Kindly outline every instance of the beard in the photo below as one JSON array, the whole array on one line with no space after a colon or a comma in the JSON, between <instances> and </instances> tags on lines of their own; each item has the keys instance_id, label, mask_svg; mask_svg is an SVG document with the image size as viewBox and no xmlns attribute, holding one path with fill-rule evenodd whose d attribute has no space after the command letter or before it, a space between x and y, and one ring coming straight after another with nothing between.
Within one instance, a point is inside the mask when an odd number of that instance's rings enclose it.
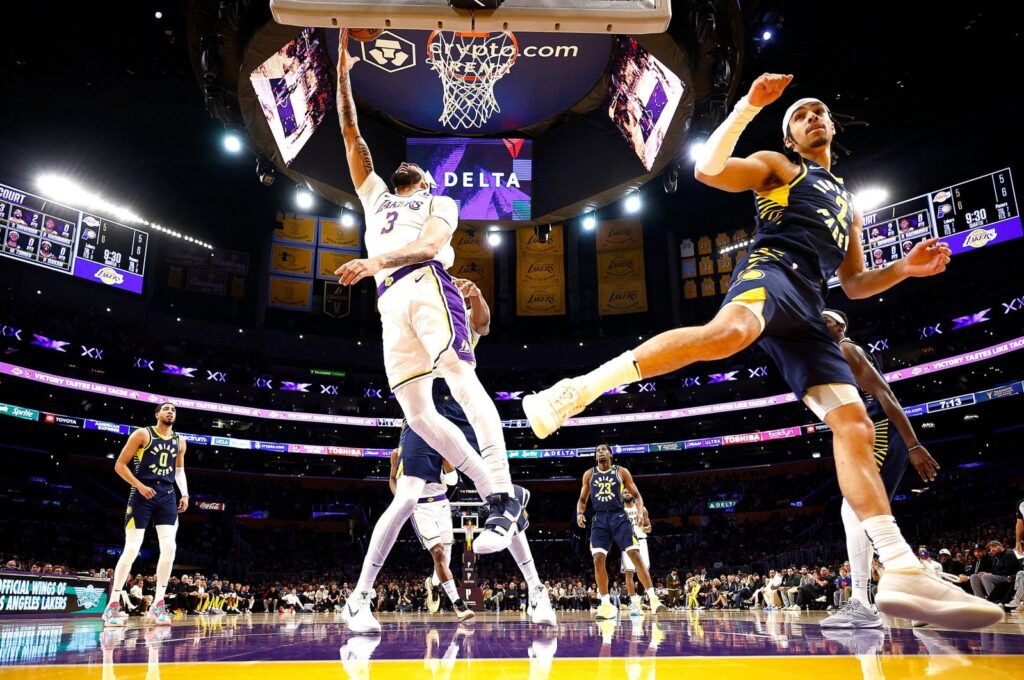
<instances>
[{"instance_id":1,"label":"beard","mask_svg":"<svg viewBox=\"0 0 1024 680\"><path fill-rule=\"evenodd\" d=\"M414 169L410 168L396 170L391 177L391 182L395 189L417 184L423 180L421 173Z\"/></svg>"}]
</instances>

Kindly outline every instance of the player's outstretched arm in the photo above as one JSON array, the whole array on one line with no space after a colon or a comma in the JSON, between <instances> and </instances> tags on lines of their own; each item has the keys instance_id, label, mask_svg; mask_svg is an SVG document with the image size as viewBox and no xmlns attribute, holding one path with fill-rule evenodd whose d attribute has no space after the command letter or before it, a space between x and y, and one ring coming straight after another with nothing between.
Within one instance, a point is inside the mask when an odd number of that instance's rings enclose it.
<instances>
[{"instance_id":1,"label":"player's outstretched arm","mask_svg":"<svg viewBox=\"0 0 1024 680\"><path fill-rule=\"evenodd\" d=\"M746 96L740 99L728 117L712 134L695 166L695 178L705 184L728 192L739 192L749 190L761 191L781 186L794 178L800 170L781 153L766 151L761 151L744 158L733 158L732 154L740 135L753 118L761 109L777 100L792 80L792 75L765 73L755 80Z\"/></svg>"},{"instance_id":2,"label":"player's outstretched arm","mask_svg":"<svg viewBox=\"0 0 1024 680\"><path fill-rule=\"evenodd\" d=\"M381 270L429 261L433 259L450 238L452 230L445 221L432 216L427 221L418 238L404 247L370 258L355 259L345 263L334 272L339 278L339 283L346 285L353 285L364 278L372 276Z\"/></svg>"},{"instance_id":3,"label":"player's outstretched arm","mask_svg":"<svg viewBox=\"0 0 1024 680\"><path fill-rule=\"evenodd\" d=\"M337 108L346 151L347 159L354 188L358 190L374 170L373 163L369 148L359 131L356 110L350 82L349 72L358 59L349 55L347 49L348 33L347 29L342 29L339 34L339 52L337 94Z\"/></svg>"},{"instance_id":4,"label":"player's outstretched arm","mask_svg":"<svg viewBox=\"0 0 1024 680\"><path fill-rule=\"evenodd\" d=\"M837 272L844 292L850 299L860 299L878 295L908 278L932 276L944 272L950 260L950 247L936 237L917 243L906 257L880 269L866 271L861 240L863 221L861 213L857 210L849 232L849 244L846 255Z\"/></svg>"},{"instance_id":5,"label":"player's outstretched arm","mask_svg":"<svg viewBox=\"0 0 1024 680\"><path fill-rule=\"evenodd\" d=\"M153 498L156 494L155 490L141 482L132 472L128 466L128 463L139 449L148 445L150 437L146 429L138 428L130 435L115 463L115 472L140 493L143 497L148 499Z\"/></svg>"},{"instance_id":6,"label":"player's outstretched arm","mask_svg":"<svg viewBox=\"0 0 1024 680\"><path fill-rule=\"evenodd\" d=\"M839 344L841 351L851 368L855 378L862 389L874 396L910 451L911 461L923 481L927 482L934 481L940 466L920 442L913 427L884 377L878 372L861 347L849 342L844 342Z\"/></svg>"}]
</instances>

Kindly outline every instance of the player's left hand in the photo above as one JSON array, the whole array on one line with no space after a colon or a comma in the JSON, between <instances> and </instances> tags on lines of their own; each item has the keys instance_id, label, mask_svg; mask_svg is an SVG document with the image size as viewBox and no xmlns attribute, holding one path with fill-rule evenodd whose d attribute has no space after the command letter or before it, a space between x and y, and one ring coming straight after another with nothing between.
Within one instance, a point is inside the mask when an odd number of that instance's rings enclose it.
<instances>
[{"instance_id":1,"label":"player's left hand","mask_svg":"<svg viewBox=\"0 0 1024 680\"><path fill-rule=\"evenodd\" d=\"M188 496L184 496L180 498L178 505L178 512L183 513L187 510L188 506Z\"/></svg>"},{"instance_id":2,"label":"player's left hand","mask_svg":"<svg viewBox=\"0 0 1024 680\"><path fill-rule=\"evenodd\" d=\"M910 462L924 482L933 482L937 477L937 473L940 467L936 460L932 457L925 447L920 446L909 453Z\"/></svg>"},{"instance_id":3,"label":"player's left hand","mask_svg":"<svg viewBox=\"0 0 1024 680\"><path fill-rule=\"evenodd\" d=\"M901 262L908 277L924 277L943 273L950 261L951 252L947 243L940 242L938 237L919 242Z\"/></svg>"},{"instance_id":4,"label":"player's left hand","mask_svg":"<svg viewBox=\"0 0 1024 680\"><path fill-rule=\"evenodd\" d=\"M481 291L474 282L468 279L458 278L452 279L459 289L464 298L470 299L468 298L480 297Z\"/></svg>"},{"instance_id":5,"label":"player's left hand","mask_svg":"<svg viewBox=\"0 0 1024 680\"><path fill-rule=\"evenodd\" d=\"M380 262L375 258L366 258L364 259L355 259L345 263L336 269L334 274L339 276L339 284L350 286L367 277L371 277L382 269Z\"/></svg>"}]
</instances>

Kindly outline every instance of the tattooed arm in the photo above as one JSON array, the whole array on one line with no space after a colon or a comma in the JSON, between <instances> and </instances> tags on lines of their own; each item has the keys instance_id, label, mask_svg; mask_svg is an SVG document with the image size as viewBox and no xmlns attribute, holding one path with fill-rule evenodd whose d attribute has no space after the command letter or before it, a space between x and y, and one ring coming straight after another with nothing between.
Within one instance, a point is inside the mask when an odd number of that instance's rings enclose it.
<instances>
[{"instance_id":1,"label":"tattooed arm","mask_svg":"<svg viewBox=\"0 0 1024 680\"><path fill-rule=\"evenodd\" d=\"M432 260L451 237L452 230L445 221L436 217L430 217L416 240L401 248L370 258L355 259L345 263L334 272L339 278L339 283L346 285L353 285L364 278L372 276L383 269L388 269Z\"/></svg>"},{"instance_id":2,"label":"tattooed arm","mask_svg":"<svg viewBox=\"0 0 1024 680\"><path fill-rule=\"evenodd\" d=\"M373 162L368 145L361 136L358 126L356 108L352 93L349 72L358 59L348 54L347 49L348 32L346 28L340 31L337 93L337 108L349 166L354 188L358 190L374 170Z\"/></svg>"}]
</instances>

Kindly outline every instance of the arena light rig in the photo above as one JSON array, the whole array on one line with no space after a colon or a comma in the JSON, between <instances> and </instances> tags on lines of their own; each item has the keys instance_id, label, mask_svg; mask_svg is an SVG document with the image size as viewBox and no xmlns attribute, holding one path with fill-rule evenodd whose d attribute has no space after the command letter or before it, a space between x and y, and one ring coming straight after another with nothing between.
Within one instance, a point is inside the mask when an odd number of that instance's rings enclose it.
<instances>
[{"instance_id":1,"label":"arena light rig","mask_svg":"<svg viewBox=\"0 0 1024 680\"><path fill-rule=\"evenodd\" d=\"M124 206L113 203L101 196L64 177L52 174L43 174L36 179L36 186L40 192L51 199L79 209L102 214L127 224L149 227L154 230L210 250L214 247L206 242L178 231L147 220Z\"/></svg>"}]
</instances>

